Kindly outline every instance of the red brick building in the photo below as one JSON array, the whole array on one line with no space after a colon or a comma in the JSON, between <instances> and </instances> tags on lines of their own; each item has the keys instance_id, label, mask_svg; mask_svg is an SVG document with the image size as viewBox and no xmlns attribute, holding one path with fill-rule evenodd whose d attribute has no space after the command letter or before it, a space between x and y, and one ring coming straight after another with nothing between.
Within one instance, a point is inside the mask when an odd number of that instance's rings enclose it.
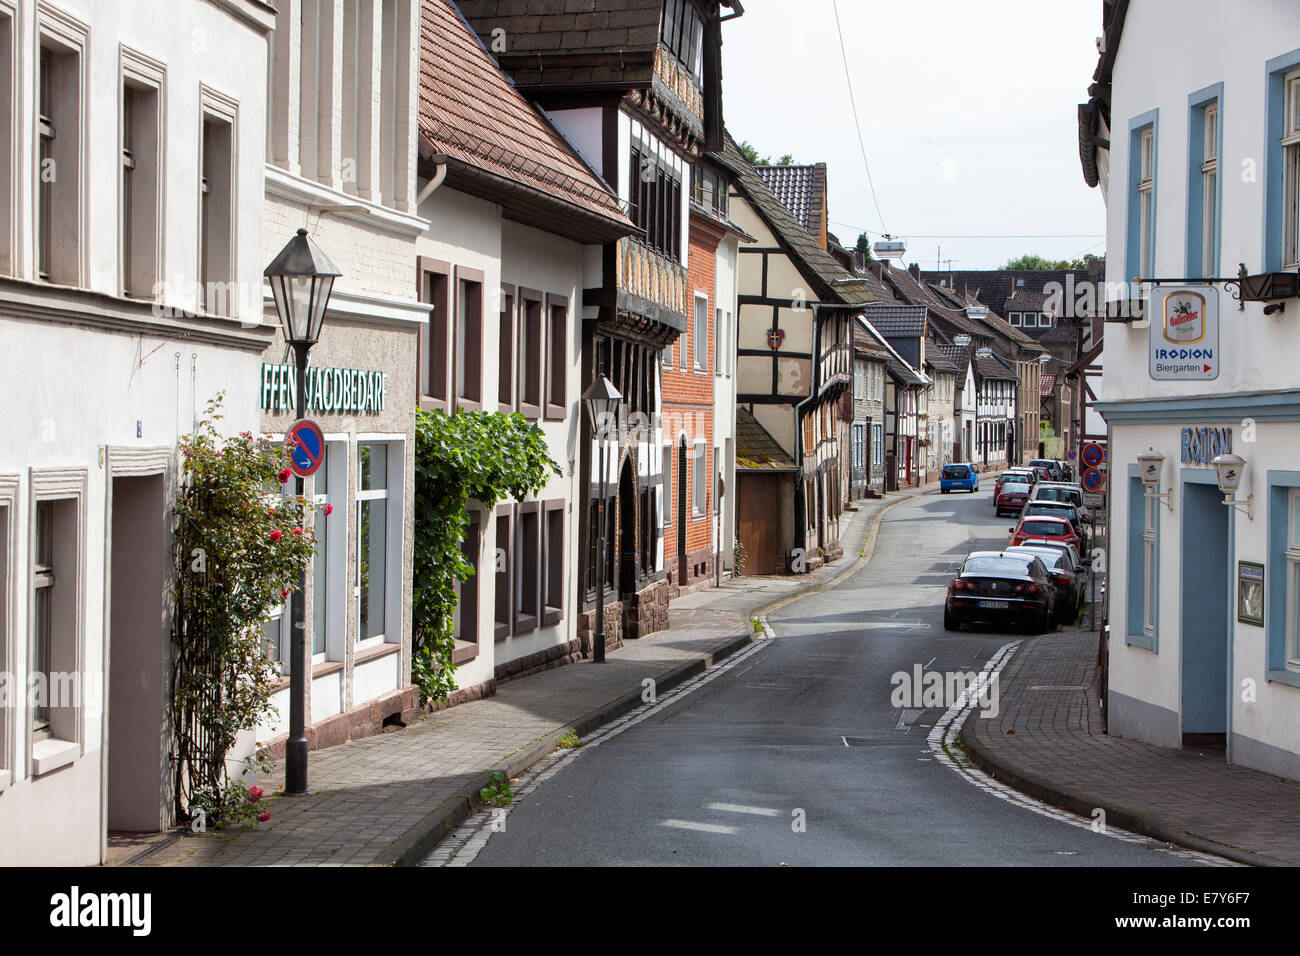
<instances>
[{"instance_id":1,"label":"red brick building","mask_svg":"<svg viewBox=\"0 0 1300 956\"><path fill-rule=\"evenodd\" d=\"M726 233L726 226L692 192L687 263L687 329L663 352L662 397L663 472L665 484L664 563L673 596L685 589L713 582L717 562L715 515L718 464L714 452L714 379L717 296L715 271L718 247Z\"/></svg>"}]
</instances>

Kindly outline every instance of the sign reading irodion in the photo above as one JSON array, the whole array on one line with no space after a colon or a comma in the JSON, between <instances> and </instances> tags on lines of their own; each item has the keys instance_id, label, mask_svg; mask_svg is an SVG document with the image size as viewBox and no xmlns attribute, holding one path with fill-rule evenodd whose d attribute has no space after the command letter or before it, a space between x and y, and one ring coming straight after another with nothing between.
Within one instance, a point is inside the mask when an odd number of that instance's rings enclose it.
<instances>
[{"instance_id":1,"label":"sign reading irodion","mask_svg":"<svg viewBox=\"0 0 1300 956\"><path fill-rule=\"evenodd\" d=\"M1212 380L1218 377L1219 358L1218 291L1211 286L1177 287L1156 285L1151 291L1148 310L1150 315L1149 344L1149 373L1153 380Z\"/></svg>"},{"instance_id":2,"label":"sign reading irodion","mask_svg":"<svg viewBox=\"0 0 1300 956\"><path fill-rule=\"evenodd\" d=\"M361 413L378 413L384 410L387 372L325 367L308 367L306 383L306 408L308 412ZM275 411L293 411L295 407L297 368L289 364L263 363L261 371L260 409Z\"/></svg>"}]
</instances>

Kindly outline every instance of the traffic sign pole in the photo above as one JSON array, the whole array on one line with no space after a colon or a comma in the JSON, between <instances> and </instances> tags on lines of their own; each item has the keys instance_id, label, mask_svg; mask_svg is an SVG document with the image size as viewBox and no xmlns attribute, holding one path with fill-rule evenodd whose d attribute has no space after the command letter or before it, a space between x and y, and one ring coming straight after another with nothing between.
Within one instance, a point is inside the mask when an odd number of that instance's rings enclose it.
<instances>
[{"instance_id":1,"label":"traffic sign pole","mask_svg":"<svg viewBox=\"0 0 1300 956\"><path fill-rule=\"evenodd\" d=\"M308 743L305 732L306 674L309 662L306 656L305 626L305 591L307 575L304 566L291 599L291 636L289 732L286 744L286 763L285 792L290 795L304 795L308 793ZM309 344L295 344L297 367L297 418L302 422L306 413L306 382ZM291 468L296 472L295 494L298 501L303 502L305 490L304 477L291 456Z\"/></svg>"}]
</instances>

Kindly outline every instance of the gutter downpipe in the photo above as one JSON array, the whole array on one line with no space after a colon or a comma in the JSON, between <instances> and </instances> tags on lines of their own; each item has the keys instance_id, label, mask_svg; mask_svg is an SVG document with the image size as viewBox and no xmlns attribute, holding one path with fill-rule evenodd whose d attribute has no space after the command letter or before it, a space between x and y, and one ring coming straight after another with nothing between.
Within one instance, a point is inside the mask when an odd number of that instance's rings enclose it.
<instances>
[{"instance_id":1,"label":"gutter downpipe","mask_svg":"<svg viewBox=\"0 0 1300 956\"><path fill-rule=\"evenodd\" d=\"M415 207L417 214L419 208L428 197L442 184L446 177L448 166L445 162L436 163L436 170L434 175L424 187L420 191L416 198Z\"/></svg>"}]
</instances>

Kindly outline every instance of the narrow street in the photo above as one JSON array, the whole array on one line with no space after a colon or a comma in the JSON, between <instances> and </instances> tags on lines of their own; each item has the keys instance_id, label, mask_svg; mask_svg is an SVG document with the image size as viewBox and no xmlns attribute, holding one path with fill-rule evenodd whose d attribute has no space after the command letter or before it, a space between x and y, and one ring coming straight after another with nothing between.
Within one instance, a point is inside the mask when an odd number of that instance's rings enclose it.
<instances>
[{"instance_id":1,"label":"narrow street","mask_svg":"<svg viewBox=\"0 0 1300 956\"><path fill-rule=\"evenodd\" d=\"M1181 865L1182 858L1102 836L1024 810L977 790L934 758L925 737L945 708L894 708L890 675L922 665L927 671L978 671L1001 646L1024 635L985 631L944 632L941 619L944 590L952 572L969 550L1002 545L1009 519L993 517L989 484L976 494L930 495L902 503L886 513L873 562L829 591L811 594L784 607L769 620L778 637L722 675L574 760L520 801L474 859L476 865L722 864L727 865Z\"/></svg>"}]
</instances>

